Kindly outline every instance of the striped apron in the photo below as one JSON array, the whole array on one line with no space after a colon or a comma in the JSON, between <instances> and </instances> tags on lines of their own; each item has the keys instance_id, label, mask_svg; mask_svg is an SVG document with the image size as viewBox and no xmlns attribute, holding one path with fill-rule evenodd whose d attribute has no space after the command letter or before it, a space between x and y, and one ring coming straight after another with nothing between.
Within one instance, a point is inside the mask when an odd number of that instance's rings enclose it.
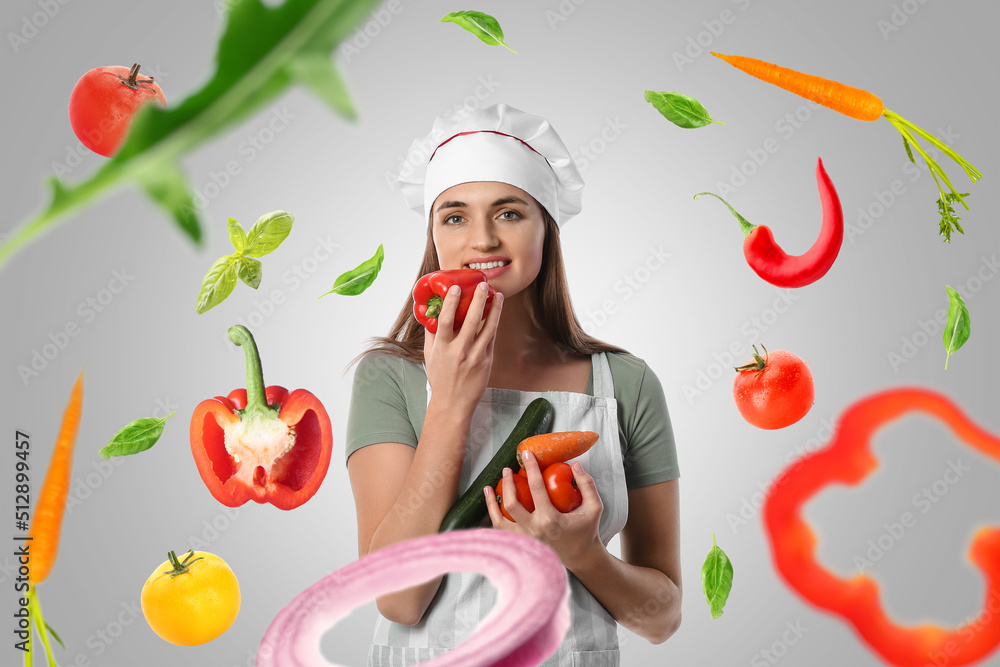
<instances>
[{"instance_id":1,"label":"striped apron","mask_svg":"<svg viewBox=\"0 0 1000 667\"><path fill-rule=\"evenodd\" d=\"M530 402L541 395L550 401L555 409L551 431L595 431L600 438L589 451L577 459L594 479L603 504L598 533L605 546L625 525L628 512L628 498L622 459L613 382L606 354L592 354L594 396L572 392L524 392L515 390L487 388L474 412L459 485L459 494L463 493L491 459L511 431ZM401 667L419 664L444 653L467 640L496 602L496 589L484 575L474 572L460 572L446 574L435 596L420 622L412 627L391 622L379 614L367 664L371 667ZM578 579L567 571L570 588L571 625L558 651L540 665L544 667L618 667L620 663L616 622Z\"/></svg>"}]
</instances>

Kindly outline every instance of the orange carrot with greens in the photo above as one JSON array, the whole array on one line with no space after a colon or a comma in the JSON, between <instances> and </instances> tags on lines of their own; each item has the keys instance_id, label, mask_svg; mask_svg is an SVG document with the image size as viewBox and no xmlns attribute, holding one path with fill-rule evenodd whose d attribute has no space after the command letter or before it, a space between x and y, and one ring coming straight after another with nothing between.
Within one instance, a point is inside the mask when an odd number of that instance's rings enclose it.
<instances>
[{"instance_id":1,"label":"orange carrot with greens","mask_svg":"<svg viewBox=\"0 0 1000 667\"><path fill-rule=\"evenodd\" d=\"M27 595L29 615L34 619L50 665L55 665L48 639L49 631L62 644L58 636L44 621L37 598L36 587L47 578L54 564L58 550L62 521L70 484L74 448L82 413L83 375L82 370L72 389L69 401L64 411L61 426L31 520L27 543L30 553L29 587ZM32 665L29 629L28 649L25 653L25 665Z\"/></svg>"},{"instance_id":2,"label":"orange carrot with greens","mask_svg":"<svg viewBox=\"0 0 1000 667\"><path fill-rule=\"evenodd\" d=\"M835 81L807 74L748 57L711 53L750 75L855 119L867 121L874 121L883 116L901 133L908 158L915 163L911 146L922 156L935 180L939 192L938 207L941 217L939 234L944 236L945 242L950 242L952 230L965 234L952 206L956 201L969 208L964 199L969 193L958 193L941 167L919 144L915 135L923 138L959 164L974 183L982 177L981 173L942 141L885 107L879 97L867 91ZM942 187L942 180L950 191L946 193Z\"/></svg>"},{"instance_id":3,"label":"orange carrot with greens","mask_svg":"<svg viewBox=\"0 0 1000 667\"><path fill-rule=\"evenodd\" d=\"M522 453L526 450L530 450L536 459L540 470L544 470L547 466L557 462L564 462L583 454L591 448L597 441L599 436L596 432L586 431L568 431L536 435L522 440L517 449L517 461L523 467Z\"/></svg>"}]
</instances>

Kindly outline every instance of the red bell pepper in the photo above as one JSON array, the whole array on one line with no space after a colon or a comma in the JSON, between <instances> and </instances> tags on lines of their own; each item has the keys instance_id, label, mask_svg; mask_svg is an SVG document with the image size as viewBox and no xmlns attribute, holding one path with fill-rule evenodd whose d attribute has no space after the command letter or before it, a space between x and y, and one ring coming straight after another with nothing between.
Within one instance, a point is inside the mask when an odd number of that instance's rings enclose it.
<instances>
[{"instance_id":1,"label":"red bell pepper","mask_svg":"<svg viewBox=\"0 0 1000 667\"><path fill-rule=\"evenodd\" d=\"M846 579L833 575L816 558L817 537L802 516L803 506L825 487L835 483L856 486L879 465L871 450L871 439L880 428L912 411L921 411L944 422L957 437L1000 463L1000 439L978 427L943 395L918 388L898 388L867 396L850 407L842 417L830 445L805 457L779 474L765 501L764 516L775 566L786 582L810 603L850 621L858 635L889 664L899 667L924 667L928 665L948 665L952 667L977 664L1000 647L1000 613L995 613L994 603L1000 602L1000 528L981 527L971 542L969 558L982 572L987 585L982 612L960 627L941 627L926 623L905 628L891 621L882 606L878 583L863 573Z\"/></svg>"},{"instance_id":2,"label":"red bell pepper","mask_svg":"<svg viewBox=\"0 0 1000 667\"><path fill-rule=\"evenodd\" d=\"M745 237L743 247L745 258L752 269L764 280L779 287L802 287L817 281L829 271L838 255L842 245L844 230L842 208L836 191L822 164L822 159L817 160L816 176L823 213L823 219L819 236L810 249L800 256L788 255L777 243L770 228L765 225L752 225L720 196L707 192L696 194L695 199L702 194L715 196L726 205L738 220Z\"/></svg>"},{"instance_id":3,"label":"red bell pepper","mask_svg":"<svg viewBox=\"0 0 1000 667\"><path fill-rule=\"evenodd\" d=\"M471 269L453 269L433 272L420 278L413 288L414 308L415 319L433 334L437 334L438 318L445 296L453 285L458 285L462 290L453 329L457 331L461 328L470 307L476 287L488 279L482 271ZM494 287L488 286L487 300L483 315L484 319L488 315L492 301L496 293Z\"/></svg>"},{"instance_id":4,"label":"red bell pepper","mask_svg":"<svg viewBox=\"0 0 1000 667\"><path fill-rule=\"evenodd\" d=\"M225 397L220 396L202 401L193 412L190 430L191 449L200 475L213 496L226 506L237 507L251 500L262 504L268 502L283 510L294 509L307 501L317 492L328 470L332 454L332 426L326 409L313 394L301 388L290 392L279 386L264 387L261 363L253 336L245 326L237 325L229 329L229 338L245 350L247 389L235 389Z\"/></svg>"}]
</instances>

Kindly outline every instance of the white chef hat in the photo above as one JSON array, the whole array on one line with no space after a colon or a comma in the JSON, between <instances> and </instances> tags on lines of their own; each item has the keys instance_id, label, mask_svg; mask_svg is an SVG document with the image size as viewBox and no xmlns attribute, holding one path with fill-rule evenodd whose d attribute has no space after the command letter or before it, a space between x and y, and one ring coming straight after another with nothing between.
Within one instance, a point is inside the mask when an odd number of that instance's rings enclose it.
<instances>
[{"instance_id":1,"label":"white chef hat","mask_svg":"<svg viewBox=\"0 0 1000 667\"><path fill-rule=\"evenodd\" d=\"M441 193L457 184L478 181L496 181L516 186L534 197L548 212L560 227L581 210L583 179L569 150L547 120L502 103L436 119L430 134L412 143L397 180L401 192L410 208L427 220L430 207Z\"/></svg>"}]
</instances>

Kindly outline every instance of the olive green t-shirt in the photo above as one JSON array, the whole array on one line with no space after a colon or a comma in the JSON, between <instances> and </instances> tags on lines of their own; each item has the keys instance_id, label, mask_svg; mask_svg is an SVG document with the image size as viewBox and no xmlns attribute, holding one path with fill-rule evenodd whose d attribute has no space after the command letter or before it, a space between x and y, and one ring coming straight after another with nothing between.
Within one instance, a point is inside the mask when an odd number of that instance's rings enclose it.
<instances>
[{"instance_id":1,"label":"olive green t-shirt","mask_svg":"<svg viewBox=\"0 0 1000 667\"><path fill-rule=\"evenodd\" d=\"M367 445L386 442L395 442L417 447L427 406L426 375L423 365L383 353L367 354L359 363L354 376L352 396L347 425L345 462L353 452ZM679 478L679 469L673 434L664 394L659 380L643 360L630 354L607 353L616 398L620 442L627 488L631 489ZM586 393L593 395L593 368Z\"/></svg>"}]
</instances>

